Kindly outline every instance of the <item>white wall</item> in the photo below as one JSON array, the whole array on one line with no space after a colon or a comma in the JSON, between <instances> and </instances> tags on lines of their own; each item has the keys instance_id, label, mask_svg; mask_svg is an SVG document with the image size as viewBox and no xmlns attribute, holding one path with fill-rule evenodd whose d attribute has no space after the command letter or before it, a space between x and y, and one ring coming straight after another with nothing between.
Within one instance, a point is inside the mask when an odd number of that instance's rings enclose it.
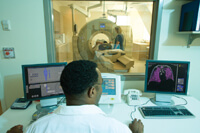
<instances>
[{"instance_id":1,"label":"white wall","mask_svg":"<svg viewBox=\"0 0 200 133\"><path fill-rule=\"evenodd\" d=\"M23 64L46 63L47 61L46 41L45 36L44 18L43 9L43 0L22 0L18 1L14 0L0 0L0 21L5 20L10 20L11 24L11 31L3 31L1 24L0 27L0 98L2 102L3 110L9 108L13 101L18 97L23 96L22 80L21 71L21 65ZM5 47L14 47L15 51L15 59L6 59L3 57L2 48Z\"/></svg>"},{"instance_id":2,"label":"white wall","mask_svg":"<svg viewBox=\"0 0 200 133\"><path fill-rule=\"evenodd\" d=\"M190 61L190 69L189 80L188 93L193 96L200 100L200 91L199 82L200 82L199 78L200 72L199 68L200 64L200 58L199 60L200 54L200 36L192 42L191 48L187 48L187 43L189 36L190 35L187 35L177 34L179 27L179 23L181 10L181 6L182 4L190 2L191 1L180 1L164 0L164 5L162 19L160 37L160 41L158 55L158 59L175 60Z\"/></svg>"}]
</instances>

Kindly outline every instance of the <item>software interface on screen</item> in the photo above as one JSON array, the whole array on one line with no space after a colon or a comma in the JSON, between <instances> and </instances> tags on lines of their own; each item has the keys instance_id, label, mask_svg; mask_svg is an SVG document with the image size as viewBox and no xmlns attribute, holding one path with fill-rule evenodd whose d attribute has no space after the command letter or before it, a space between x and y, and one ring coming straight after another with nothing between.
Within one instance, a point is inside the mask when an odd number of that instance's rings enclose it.
<instances>
[{"instance_id":1,"label":"software interface on screen","mask_svg":"<svg viewBox=\"0 0 200 133\"><path fill-rule=\"evenodd\" d=\"M147 67L148 65L148 72L146 76L147 76L147 80L146 82L147 86L146 90L149 91L167 92L183 94L186 93L187 89L188 71L188 63L174 63L148 62Z\"/></svg>"},{"instance_id":2,"label":"software interface on screen","mask_svg":"<svg viewBox=\"0 0 200 133\"><path fill-rule=\"evenodd\" d=\"M62 71L63 70L65 66L63 65L61 66L45 66L29 67L25 67L25 70L26 94L27 99L32 99L46 97L59 95L63 95L63 93L62 89L60 85L60 78Z\"/></svg>"},{"instance_id":3,"label":"software interface on screen","mask_svg":"<svg viewBox=\"0 0 200 133\"><path fill-rule=\"evenodd\" d=\"M115 84L116 80L115 78L103 78L102 89L102 95L116 95L116 82Z\"/></svg>"}]
</instances>

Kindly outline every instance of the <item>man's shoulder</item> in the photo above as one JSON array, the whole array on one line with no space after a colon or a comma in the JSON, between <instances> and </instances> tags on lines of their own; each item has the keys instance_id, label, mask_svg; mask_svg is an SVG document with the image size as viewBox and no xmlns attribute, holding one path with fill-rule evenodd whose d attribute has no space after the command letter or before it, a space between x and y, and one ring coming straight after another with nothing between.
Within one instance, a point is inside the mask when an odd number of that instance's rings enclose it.
<instances>
[{"instance_id":1,"label":"man's shoulder","mask_svg":"<svg viewBox=\"0 0 200 133\"><path fill-rule=\"evenodd\" d=\"M43 129L44 125L45 125L51 120L54 118L55 118L55 114L51 114L44 116L35 121L30 125L26 128L25 133L37 133L35 132L42 133L44 129L44 127ZM38 132L39 131L41 132Z\"/></svg>"},{"instance_id":2,"label":"man's shoulder","mask_svg":"<svg viewBox=\"0 0 200 133\"><path fill-rule=\"evenodd\" d=\"M86 115L67 115L65 116L65 115L58 115L58 114L54 114L54 113L43 117L34 122L34 123L33 123L27 128L27 133L32 133L33 131L35 133L37 132L37 133L42 133L44 129L46 131L46 130L50 130L50 128L51 128L51 130L56 129L57 127L56 127L56 124L59 124L62 127L63 124L66 125L66 123L69 124L69 127L70 125L73 126L71 128L74 129L74 125L78 124L80 128L83 128L84 127L84 128L90 127L92 125L93 128L97 129L97 130L109 131L114 133L120 133L120 132L123 132L123 133L131 133L129 128L128 128L128 126L122 123L123 123L111 117L107 116L106 114L103 114L103 113L97 113L97 114L86 114ZM71 121L73 117L73 119L75 119L75 121L73 122ZM78 117L79 118L79 121L76 121L77 119L76 119ZM52 125L51 127L49 127L49 125ZM61 119L62 119L62 122L61 122ZM80 119L82 122L80 122ZM77 124L74 124L74 122ZM81 124L84 123L84 125ZM57 123L55 124L55 122ZM63 127L65 127L64 125Z\"/></svg>"},{"instance_id":3,"label":"man's shoulder","mask_svg":"<svg viewBox=\"0 0 200 133\"><path fill-rule=\"evenodd\" d=\"M54 114L49 114L42 117L33 122L30 126L33 126L38 125L36 126L43 124L52 119L56 117L56 114L52 113Z\"/></svg>"}]
</instances>

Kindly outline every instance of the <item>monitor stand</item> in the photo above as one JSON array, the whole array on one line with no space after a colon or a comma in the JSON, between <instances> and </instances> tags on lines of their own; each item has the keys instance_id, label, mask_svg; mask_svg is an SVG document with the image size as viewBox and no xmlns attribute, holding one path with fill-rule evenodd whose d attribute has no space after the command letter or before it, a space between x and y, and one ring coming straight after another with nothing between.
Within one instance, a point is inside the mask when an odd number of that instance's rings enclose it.
<instances>
[{"instance_id":1,"label":"monitor stand","mask_svg":"<svg viewBox=\"0 0 200 133\"><path fill-rule=\"evenodd\" d=\"M153 103L159 106L170 106L174 105L174 101L170 98L172 98L172 95L168 94L162 94L156 93L156 94L155 98L152 98L150 99L152 103Z\"/></svg>"},{"instance_id":2,"label":"monitor stand","mask_svg":"<svg viewBox=\"0 0 200 133\"><path fill-rule=\"evenodd\" d=\"M53 109L57 108L57 98L52 98L50 99L46 99L40 100L40 105L39 103L36 107L37 110L39 110L43 109L51 111Z\"/></svg>"},{"instance_id":3,"label":"monitor stand","mask_svg":"<svg viewBox=\"0 0 200 133\"><path fill-rule=\"evenodd\" d=\"M105 113L107 114L111 114L113 109L113 106L115 105L111 104L100 104L98 105L101 110Z\"/></svg>"},{"instance_id":4,"label":"monitor stand","mask_svg":"<svg viewBox=\"0 0 200 133\"><path fill-rule=\"evenodd\" d=\"M44 107L57 105L57 98L50 98L52 99L48 99L40 100L41 107Z\"/></svg>"}]
</instances>

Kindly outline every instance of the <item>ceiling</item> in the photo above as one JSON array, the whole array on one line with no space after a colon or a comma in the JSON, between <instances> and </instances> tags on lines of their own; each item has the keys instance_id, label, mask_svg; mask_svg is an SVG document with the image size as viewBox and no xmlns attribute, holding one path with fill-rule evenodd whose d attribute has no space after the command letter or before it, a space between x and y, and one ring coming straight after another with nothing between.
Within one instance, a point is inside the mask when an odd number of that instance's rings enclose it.
<instances>
[{"instance_id":1,"label":"ceiling","mask_svg":"<svg viewBox=\"0 0 200 133\"><path fill-rule=\"evenodd\" d=\"M143 10L148 10L148 11L150 10L146 8L149 7L152 9L153 2L136 2L130 1L132 2L116 1L105 1L105 3L104 2L103 0L102 5L102 6L91 9L92 10L98 11L102 11L104 7L105 4L105 6L105 10L124 10L126 9L126 5L127 5L127 9L128 11L136 9L142 10L145 11ZM101 3L99 2L101 1L75 1L59 0L53 0L53 5L60 6L68 6L72 4L74 4L85 9L86 9L91 6L93 6Z\"/></svg>"}]
</instances>

